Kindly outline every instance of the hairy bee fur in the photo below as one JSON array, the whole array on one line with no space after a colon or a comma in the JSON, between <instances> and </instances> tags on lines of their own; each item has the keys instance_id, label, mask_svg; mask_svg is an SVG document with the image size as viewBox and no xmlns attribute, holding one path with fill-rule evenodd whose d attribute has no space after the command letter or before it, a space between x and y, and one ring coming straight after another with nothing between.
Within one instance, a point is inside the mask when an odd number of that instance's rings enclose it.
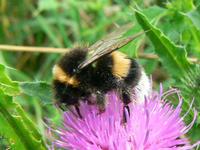
<instances>
[{"instance_id":1,"label":"hairy bee fur","mask_svg":"<svg viewBox=\"0 0 200 150\"><path fill-rule=\"evenodd\" d=\"M80 63L87 59L88 52L87 48L76 48L71 51L65 54L56 64L53 69L53 86L55 98L58 103L67 105L68 106L72 105L74 106L78 106L80 101L84 101L88 100L89 101L91 96L94 95L97 97L95 102L98 106L101 113L105 110L106 101L105 94L110 91L116 90L124 104L126 107L131 101L131 90L138 85L142 74L142 70L138 63L133 59L122 53L123 52L115 51L100 58L91 64L82 69L79 70L78 67Z\"/></svg>"}]
</instances>

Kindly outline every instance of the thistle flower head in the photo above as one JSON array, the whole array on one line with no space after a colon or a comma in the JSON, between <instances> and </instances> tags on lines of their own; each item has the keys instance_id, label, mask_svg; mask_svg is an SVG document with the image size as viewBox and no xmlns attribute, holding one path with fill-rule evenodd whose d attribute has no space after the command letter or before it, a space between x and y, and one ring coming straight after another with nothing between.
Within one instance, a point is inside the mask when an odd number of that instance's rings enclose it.
<instances>
[{"instance_id":1,"label":"thistle flower head","mask_svg":"<svg viewBox=\"0 0 200 150\"><path fill-rule=\"evenodd\" d=\"M145 103L135 105L132 103L129 105L130 109L130 118L127 114L128 119L126 124L122 123L123 104L115 93L113 92L107 94L108 105L105 112L101 114L98 114L98 109L96 106L83 103L80 104L80 109L83 119L79 119L75 113L75 109L74 112L64 112L64 128L60 129L58 132L60 138L55 141L55 145L60 148L72 149L85 150L162 150L166 150L170 149L177 150L188 150L197 145L198 143L194 145L190 145L188 139L184 136L193 125L197 114L194 110L194 118L192 122L188 125L184 125L183 118L188 114L186 113L182 118L180 115L182 102L181 98L176 90L171 90L166 93L162 93L162 88L159 93L153 93L148 97L146 98ZM174 94L172 93L176 93L179 97L179 103L175 109L170 103L165 100L167 95Z\"/></svg>"}]
</instances>

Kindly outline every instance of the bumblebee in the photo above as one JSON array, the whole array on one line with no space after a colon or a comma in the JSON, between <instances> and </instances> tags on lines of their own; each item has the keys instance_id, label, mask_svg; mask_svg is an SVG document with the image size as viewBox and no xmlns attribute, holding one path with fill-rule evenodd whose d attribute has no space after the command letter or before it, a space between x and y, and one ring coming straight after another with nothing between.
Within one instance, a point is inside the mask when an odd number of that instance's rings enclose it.
<instances>
[{"instance_id":1,"label":"bumblebee","mask_svg":"<svg viewBox=\"0 0 200 150\"><path fill-rule=\"evenodd\" d=\"M123 38L122 35L125 31L123 28L118 31L113 33L104 39L96 43L88 48L76 48L65 54L60 59L53 68L53 87L54 91L55 99L58 104L63 104L67 106L75 106L76 111L80 118L82 118L81 113L78 106L80 101L86 101L89 103L98 105L99 111L100 113L105 111L106 101L105 94L110 91L115 90L119 95L124 104L124 109L127 108L128 112L130 111L128 105L131 101L132 98L131 95L134 92L140 92L140 94L134 93L137 102L137 95L142 95L144 100L144 92L141 91L146 88L144 87L150 85L144 85L143 80L148 81L148 79L140 66L137 61L129 57L120 51L115 51L125 45L140 35L141 33L135 35L128 38ZM95 96L95 101L92 101L92 96ZM136 89L133 92L132 89Z\"/></svg>"}]
</instances>

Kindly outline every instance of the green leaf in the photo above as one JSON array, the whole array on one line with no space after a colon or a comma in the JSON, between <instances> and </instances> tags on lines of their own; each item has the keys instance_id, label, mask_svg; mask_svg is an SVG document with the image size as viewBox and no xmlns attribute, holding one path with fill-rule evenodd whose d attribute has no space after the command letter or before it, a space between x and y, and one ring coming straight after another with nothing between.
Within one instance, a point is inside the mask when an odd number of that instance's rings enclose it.
<instances>
[{"instance_id":1,"label":"green leaf","mask_svg":"<svg viewBox=\"0 0 200 150\"><path fill-rule=\"evenodd\" d=\"M200 29L200 6L195 9L185 14L192 22L199 31Z\"/></svg>"},{"instance_id":2,"label":"green leaf","mask_svg":"<svg viewBox=\"0 0 200 150\"><path fill-rule=\"evenodd\" d=\"M167 9L165 9L161 7L154 5L154 6L147 8L142 11L147 17L152 19L153 20L157 20L165 14Z\"/></svg>"},{"instance_id":3,"label":"green leaf","mask_svg":"<svg viewBox=\"0 0 200 150\"><path fill-rule=\"evenodd\" d=\"M170 3L170 1L166 3L167 8L170 10L181 11L186 12L192 10L194 7L193 1L195 0L176 0L172 1Z\"/></svg>"},{"instance_id":4,"label":"green leaf","mask_svg":"<svg viewBox=\"0 0 200 150\"><path fill-rule=\"evenodd\" d=\"M27 116L24 111L19 104L15 103L10 96L6 95L0 90L0 120L1 124L0 129L0 134L8 138L11 144L10 146L14 149L27 150L34 150L38 149L39 150L43 150L47 149L42 139L42 137L31 120Z\"/></svg>"},{"instance_id":5,"label":"green leaf","mask_svg":"<svg viewBox=\"0 0 200 150\"><path fill-rule=\"evenodd\" d=\"M15 95L19 94L20 92L20 90L17 82L13 81L7 76L5 66L4 67L1 63L0 66L0 90L1 90L8 95L12 96Z\"/></svg>"},{"instance_id":6,"label":"green leaf","mask_svg":"<svg viewBox=\"0 0 200 150\"><path fill-rule=\"evenodd\" d=\"M33 96L39 98L43 103L44 104L51 104L52 102L52 98L53 98L52 94L52 90L51 85L45 82L41 82L43 81L39 82L21 82L20 85L21 91L26 94L30 96Z\"/></svg>"},{"instance_id":7,"label":"green leaf","mask_svg":"<svg viewBox=\"0 0 200 150\"><path fill-rule=\"evenodd\" d=\"M187 59L185 50L183 47L177 46L164 35L160 30L150 23L147 19L141 12L137 11L135 13L138 22L146 32L147 30L146 34L149 38L150 40L153 44L155 48L155 52L158 54L162 61L165 66L172 75L177 77L181 75L182 75L188 71L191 65L190 64Z\"/></svg>"}]
</instances>

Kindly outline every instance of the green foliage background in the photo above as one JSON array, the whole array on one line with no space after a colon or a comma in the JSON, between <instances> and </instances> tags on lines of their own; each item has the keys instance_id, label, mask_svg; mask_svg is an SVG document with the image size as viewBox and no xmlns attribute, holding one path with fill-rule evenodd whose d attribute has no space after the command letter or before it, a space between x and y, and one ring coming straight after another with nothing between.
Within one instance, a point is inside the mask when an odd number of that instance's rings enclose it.
<instances>
[{"instance_id":1,"label":"green foliage background","mask_svg":"<svg viewBox=\"0 0 200 150\"><path fill-rule=\"evenodd\" d=\"M187 110L192 99L195 98L193 106L200 112L200 69L199 65L200 53L200 0L144 0L146 1L138 0L133 1L129 0L35 0L0 0L0 44L50 47L61 47L71 48L77 44L89 45L95 42L115 29L117 25L121 26L131 22L134 26L130 33L136 33L142 30L151 30L144 36L140 37L136 40L120 50L132 57L137 58L144 68L148 75L152 75L154 89L158 88L161 81L165 88L174 87L181 89L184 100L183 111ZM0 50L0 149L5 149L9 147L16 149L47 149L47 145L51 136L48 132L46 125L51 126L51 122L55 125L60 125L61 113L52 104L53 98L50 84L52 79L51 69L53 65L61 54L50 53L8 52ZM200 139L200 118L198 114L197 121L188 136L192 142ZM139 53L148 54L157 54L160 59L142 59ZM187 57L193 57L197 58L198 62L192 64ZM193 116L192 111L186 119L186 123L190 122Z\"/></svg>"}]
</instances>

